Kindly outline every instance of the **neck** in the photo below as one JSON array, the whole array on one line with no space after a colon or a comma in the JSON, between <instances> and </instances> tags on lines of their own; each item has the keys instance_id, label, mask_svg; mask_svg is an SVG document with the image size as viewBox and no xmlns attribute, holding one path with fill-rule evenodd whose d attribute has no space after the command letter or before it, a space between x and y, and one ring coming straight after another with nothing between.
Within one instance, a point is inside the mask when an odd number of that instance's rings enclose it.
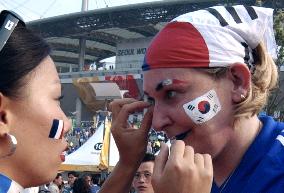
<instances>
[{"instance_id":1,"label":"neck","mask_svg":"<svg viewBox=\"0 0 284 193\"><path fill-rule=\"evenodd\" d=\"M229 140L220 153L215 157L213 161L214 169L214 177L215 183L220 187L228 177L231 176L234 171L240 162L243 156L247 150L258 134L261 129L261 123L257 116L254 116L249 118L241 118L235 122L234 126L232 129Z\"/></svg>"}]
</instances>

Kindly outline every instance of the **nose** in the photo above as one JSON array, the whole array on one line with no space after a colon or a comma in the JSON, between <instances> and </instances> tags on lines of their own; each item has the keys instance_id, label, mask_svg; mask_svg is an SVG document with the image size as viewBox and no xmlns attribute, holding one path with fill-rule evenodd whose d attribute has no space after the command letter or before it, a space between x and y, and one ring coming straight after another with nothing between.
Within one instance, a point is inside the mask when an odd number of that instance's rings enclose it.
<instances>
[{"instance_id":1,"label":"nose","mask_svg":"<svg viewBox=\"0 0 284 193\"><path fill-rule=\"evenodd\" d=\"M146 179L147 178L143 175L141 175L138 180L138 183L145 183Z\"/></svg>"},{"instance_id":2,"label":"nose","mask_svg":"<svg viewBox=\"0 0 284 193\"><path fill-rule=\"evenodd\" d=\"M156 103L154 107L153 113L152 124L153 128L157 131L162 131L163 129L164 128L171 123L171 121L168 114L168 109L164 106L166 105L161 105L157 103Z\"/></svg>"}]
</instances>

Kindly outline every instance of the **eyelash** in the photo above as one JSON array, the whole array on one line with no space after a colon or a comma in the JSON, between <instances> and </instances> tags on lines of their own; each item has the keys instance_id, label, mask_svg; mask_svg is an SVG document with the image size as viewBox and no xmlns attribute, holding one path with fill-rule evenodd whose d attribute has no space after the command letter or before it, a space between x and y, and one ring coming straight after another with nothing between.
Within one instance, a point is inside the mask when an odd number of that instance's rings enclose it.
<instances>
[{"instance_id":1,"label":"eyelash","mask_svg":"<svg viewBox=\"0 0 284 193\"><path fill-rule=\"evenodd\" d=\"M151 104L151 105L155 105L155 100L153 98L149 97L147 98L147 102Z\"/></svg>"},{"instance_id":2,"label":"eyelash","mask_svg":"<svg viewBox=\"0 0 284 193\"><path fill-rule=\"evenodd\" d=\"M64 98L64 95L62 95L58 97L57 100L60 101Z\"/></svg>"}]
</instances>

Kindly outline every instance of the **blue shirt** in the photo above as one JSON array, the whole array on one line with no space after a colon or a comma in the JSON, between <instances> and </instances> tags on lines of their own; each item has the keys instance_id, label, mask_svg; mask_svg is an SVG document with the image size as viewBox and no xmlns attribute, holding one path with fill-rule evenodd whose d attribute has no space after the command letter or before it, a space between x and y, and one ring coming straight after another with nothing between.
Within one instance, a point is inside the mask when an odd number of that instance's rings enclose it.
<instances>
[{"instance_id":1,"label":"blue shirt","mask_svg":"<svg viewBox=\"0 0 284 193\"><path fill-rule=\"evenodd\" d=\"M92 185L91 187L91 191L92 193L96 193L100 190L100 186L96 185Z\"/></svg>"},{"instance_id":2,"label":"blue shirt","mask_svg":"<svg viewBox=\"0 0 284 193\"><path fill-rule=\"evenodd\" d=\"M0 174L0 193L18 193L22 191L23 189L23 187L19 185L19 184L12 180L7 177L7 176Z\"/></svg>"},{"instance_id":3,"label":"blue shirt","mask_svg":"<svg viewBox=\"0 0 284 193\"><path fill-rule=\"evenodd\" d=\"M220 188L213 182L211 193L220 193L220 191L223 193L284 193L284 123L277 122L273 120L273 118L266 116L260 117L261 122L262 120L263 125L262 129L259 134L244 155L240 163L227 182L225 182Z\"/></svg>"}]
</instances>

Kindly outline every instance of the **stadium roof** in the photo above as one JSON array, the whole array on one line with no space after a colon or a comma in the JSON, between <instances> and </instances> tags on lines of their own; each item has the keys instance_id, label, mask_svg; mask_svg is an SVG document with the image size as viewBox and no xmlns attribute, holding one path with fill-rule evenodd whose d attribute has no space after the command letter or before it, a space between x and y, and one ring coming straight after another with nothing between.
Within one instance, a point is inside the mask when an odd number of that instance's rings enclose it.
<instances>
[{"instance_id":1,"label":"stadium roof","mask_svg":"<svg viewBox=\"0 0 284 193\"><path fill-rule=\"evenodd\" d=\"M116 44L121 41L129 39L133 39L153 36L169 21L179 15L190 11L215 5L224 2L215 0L173 0L171 1L160 1L137 4L93 10L63 15L29 22L27 25L33 30L41 34L51 45L53 49L52 57L55 61L57 65L66 65L73 64L73 66L77 66L79 62L79 38L86 38L85 64L89 64L116 55ZM249 2L255 2L253 1L247 1L246 4Z\"/></svg>"}]
</instances>

